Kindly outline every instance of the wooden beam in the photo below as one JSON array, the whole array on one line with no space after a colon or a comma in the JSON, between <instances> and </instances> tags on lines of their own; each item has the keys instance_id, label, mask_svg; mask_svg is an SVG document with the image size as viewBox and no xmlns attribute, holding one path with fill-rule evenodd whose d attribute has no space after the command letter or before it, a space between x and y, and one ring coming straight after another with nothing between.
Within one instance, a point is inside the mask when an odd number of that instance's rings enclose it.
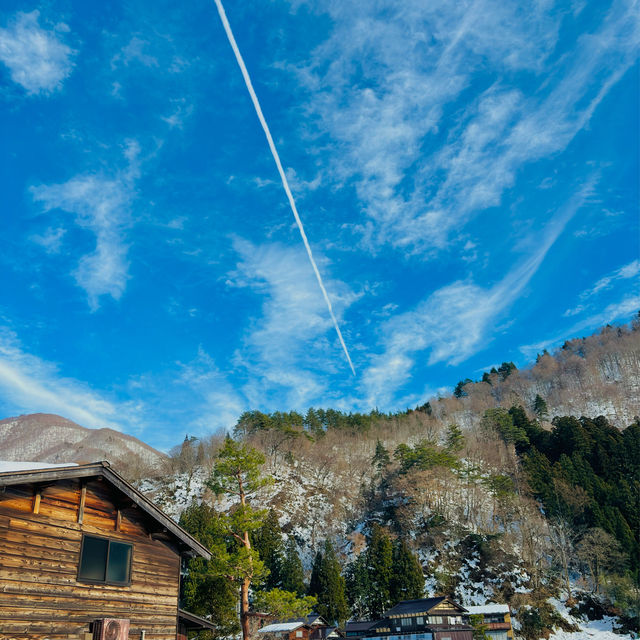
<instances>
[{"instance_id":1,"label":"wooden beam","mask_svg":"<svg viewBox=\"0 0 640 640\"><path fill-rule=\"evenodd\" d=\"M120 509L117 509L116 516L115 531L120 531L122 519L122 513Z\"/></svg>"},{"instance_id":2,"label":"wooden beam","mask_svg":"<svg viewBox=\"0 0 640 640\"><path fill-rule=\"evenodd\" d=\"M33 499L33 511L34 515L39 513L41 498L41 491L42 491L40 487L38 487L35 491Z\"/></svg>"},{"instance_id":3,"label":"wooden beam","mask_svg":"<svg viewBox=\"0 0 640 640\"><path fill-rule=\"evenodd\" d=\"M81 486L80 500L79 505L77 521L80 525L83 523L84 512L86 497L86 485L83 483Z\"/></svg>"}]
</instances>

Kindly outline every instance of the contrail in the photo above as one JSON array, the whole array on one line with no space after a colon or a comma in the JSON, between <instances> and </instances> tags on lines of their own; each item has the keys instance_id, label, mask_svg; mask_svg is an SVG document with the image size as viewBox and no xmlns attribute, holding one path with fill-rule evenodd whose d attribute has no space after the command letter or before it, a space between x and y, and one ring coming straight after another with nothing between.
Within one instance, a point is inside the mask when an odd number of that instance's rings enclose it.
<instances>
[{"instance_id":1,"label":"contrail","mask_svg":"<svg viewBox=\"0 0 640 640\"><path fill-rule=\"evenodd\" d=\"M310 246L291 191L276 148L246 67L230 26L221 0L214 0L229 42L232 48L241 71L256 112L266 137L297 225L320 288L327 306L337 334L352 372L355 377L355 370L332 307L331 303L312 253Z\"/></svg>"}]
</instances>

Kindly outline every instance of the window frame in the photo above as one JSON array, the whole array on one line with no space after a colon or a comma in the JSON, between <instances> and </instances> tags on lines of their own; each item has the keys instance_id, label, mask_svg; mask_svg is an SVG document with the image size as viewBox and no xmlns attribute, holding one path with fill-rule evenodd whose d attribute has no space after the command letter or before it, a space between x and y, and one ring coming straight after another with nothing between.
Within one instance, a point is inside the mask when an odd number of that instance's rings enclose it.
<instances>
[{"instance_id":1,"label":"window frame","mask_svg":"<svg viewBox=\"0 0 640 640\"><path fill-rule=\"evenodd\" d=\"M132 569L132 563L135 543L105 536L83 533L79 558L77 576L76 581L91 584L102 584L120 586L130 586L132 583L131 579ZM93 538L107 541L107 551L105 563L105 579L101 580L86 578L81 576L82 562L84 557L85 547L85 542L86 538ZM116 581L107 579L111 546L111 542L127 545L131 548L127 570L128 577L127 581Z\"/></svg>"}]
</instances>

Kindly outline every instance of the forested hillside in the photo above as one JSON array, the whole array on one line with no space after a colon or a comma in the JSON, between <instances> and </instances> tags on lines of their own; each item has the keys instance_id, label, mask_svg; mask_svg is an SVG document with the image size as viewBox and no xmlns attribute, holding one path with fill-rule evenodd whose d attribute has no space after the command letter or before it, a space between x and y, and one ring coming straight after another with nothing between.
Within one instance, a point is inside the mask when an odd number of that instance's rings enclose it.
<instances>
[{"instance_id":1,"label":"forested hillside","mask_svg":"<svg viewBox=\"0 0 640 640\"><path fill-rule=\"evenodd\" d=\"M375 617L401 595L448 594L468 605L487 601L508 602L516 612L523 638L540 638L554 629L571 630L576 618L567 618L566 611L593 616L616 615L620 629L637 629L640 501L640 432L638 386L640 379L640 329L636 323L625 327L608 327L588 338L567 342L556 354L542 353L531 367L520 371L508 362L476 381L460 381L451 396L431 399L419 407L392 414L347 414L334 410L310 409L306 412L243 413L232 431L235 442L264 456L260 474L273 480L257 491L251 504L270 510L262 514L251 536L268 571L253 581L254 598L276 587L301 595L307 591L318 599L317 607L335 620L350 616ZM223 436L200 440L189 437L171 453L165 479L145 482L141 486L198 536L220 533L220 514L233 513L233 500L216 497L204 483L217 463ZM190 607L204 615L213 613L233 628L234 585L228 581L211 606L215 569L194 566L189 584Z\"/></svg>"}]
</instances>

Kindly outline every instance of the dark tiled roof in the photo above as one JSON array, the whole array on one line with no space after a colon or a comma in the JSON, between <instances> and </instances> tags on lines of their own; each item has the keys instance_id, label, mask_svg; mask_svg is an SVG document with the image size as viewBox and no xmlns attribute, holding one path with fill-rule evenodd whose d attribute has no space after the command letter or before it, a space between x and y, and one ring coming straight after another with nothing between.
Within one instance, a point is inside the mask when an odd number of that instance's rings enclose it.
<instances>
[{"instance_id":1,"label":"dark tiled roof","mask_svg":"<svg viewBox=\"0 0 640 640\"><path fill-rule=\"evenodd\" d=\"M449 599L443 596L430 598L401 601L385 613L385 617L392 617L430 612L434 607L443 601ZM453 604L452 609L460 609L462 613L467 610L449 600Z\"/></svg>"},{"instance_id":2,"label":"dark tiled roof","mask_svg":"<svg viewBox=\"0 0 640 640\"><path fill-rule=\"evenodd\" d=\"M352 621L346 623L345 627L345 631L348 632L361 631L365 631L369 629L376 624L376 621Z\"/></svg>"},{"instance_id":3,"label":"dark tiled roof","mask_svg":"<svg viewBox=\"0 0 640 640\"><path fill-rule=\"evenodd\" d=\"M443 597L435 597L433 598L421 599L402 601L397 604L386 612L386 616L391 617L398 615L427 612L447 598Z\"/></svg>"}]
</instances>

